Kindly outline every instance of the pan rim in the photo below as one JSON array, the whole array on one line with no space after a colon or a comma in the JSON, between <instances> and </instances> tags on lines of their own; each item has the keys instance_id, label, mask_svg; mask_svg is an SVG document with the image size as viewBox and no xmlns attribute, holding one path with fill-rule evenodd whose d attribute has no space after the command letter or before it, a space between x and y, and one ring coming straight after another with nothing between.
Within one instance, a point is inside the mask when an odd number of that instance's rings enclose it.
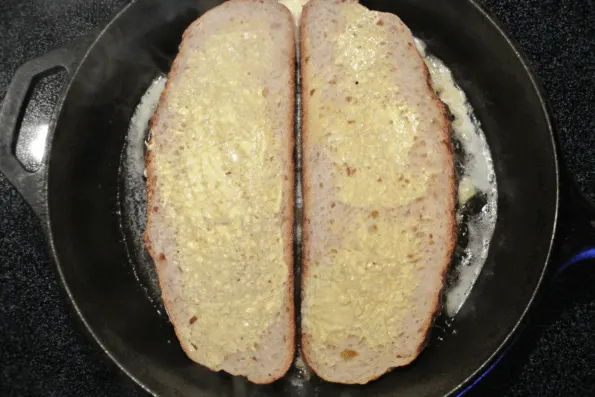
<instances>
[{"instance_id":1,"label":"pan rim","mask_svg":"<svg viewBox=\"0 0 595 397\"><path fill-rule=\"evenodd\" d=\"M540 104L543 115L545 119L551 143L555 174L555 201L553 218L552 231L547 252L541 273L538 279L532 294L515 324L510 330L499 346L492 353L478 368L456 387L445 395L461 397L475 386L503 358L510 345L521 330L521 327L529 312L533 307L536 298L542 288L543 281L550 264L551 254L558 224L560 193L560 172L554 126L545 91L541 84L537 79L534 71L525 55L521 52L519 43L504 29L501 22L484 6L480 4L475 0L465 0L481 14L505 40L521 64L535 91L536 96Z\"/></svg>"},{"instance_id":2,"label":"pan rim","mask_svg":"<svg viewBox=\"0 0 595 397\"><path fill-rule=\"evenodd\" d=\"M519 61L534 90L534 94L539 102L549 135L552 149L552 157L555 174L555 200L551 235L544 264L530 298L516 321L515 325L510 329L498 347L478 367L456 386L446 392L443 396L462 396L475 386L491 368L497 364L504 355L513 338L517 336L523 323L535 303L536 298L542 288L544 278L550 264L552 249L558 225L560 194L560 169L555 136L555 131L550 110L544 90L525 55L521 52L519 43L503 28L501 22L484 6L480 4L475 0L461 0L477 10L481 16L491 25L506 42ZM108 349L84 316L68 285L57 253L51 221L51 209L47 194L45 200L48 215L44 221L44 226L47 231L50 253L55 263L61 284L77 316L92 339L118 368L145 391L153 396L158 397L157 393L136 376L129 368ZM102 27L98 29L96 35L88 44L67 83L67 89L63 92L64 98L68 96L71 84L77 76L81 67L93 49L111 27L140 0L132 0L118 12ZM49 140L47 150L49 154L46 161L51 157L52 141ZM44 176L44 184L48 187L49 166ZM61 119L59 113L57 120Z\"/></svg>"},{"instance_id":3,"label":"pan rim","mask_svg":"<svg viewBox=\"0 0 595 397\"><path fill-rule=\"evenodd\" d=\"M127 376L144 390L154 397L160 397L146 385L125 366L105 345L101 339L96 333L83 314L72 293L65 278L55 245L51 221L52 217L51 214L52 210L49 204L49 196L46 194L45 201L46 199L47 216L45 220L45 227L48 232L48 236L50 252L53 259L59 276L60 282L71 304L74 311L86 330L105 355ZM102 27L97 30L98 32L88 45L72 73L68 82L68 86L63 95L64 99L68 96L72 82L77 76L81 67L95 46L108 30L119 19L131 8L140 1L138 0L132 0L118 12ZM51 157L52 145L52 139L48 144L48 149L47 163ZM49 167L47 167L45 178L46 188L49 184ZM56 119L59 120L60 116Z\"/></svg>"}]
</instances>

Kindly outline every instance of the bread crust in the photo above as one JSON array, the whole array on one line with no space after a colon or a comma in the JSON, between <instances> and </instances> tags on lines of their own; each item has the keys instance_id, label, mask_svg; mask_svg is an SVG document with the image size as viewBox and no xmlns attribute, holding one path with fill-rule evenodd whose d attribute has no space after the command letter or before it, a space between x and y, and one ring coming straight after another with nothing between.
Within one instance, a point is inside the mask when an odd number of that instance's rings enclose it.
<instances>
[{"instance_id":1,"label":"bread crust","mask_svg":"<svg viewBox=\"0 0 595 397\"><path fill-rule=\"evenodd\" d=\"M287 61L290 78L288 86L290 94L288 100L290 104L288 118L290 126L287 151L287 157L289 164L287 164L288 178L284 182L284 192L287 192L287 200L283 210L285 228L284 233L284 258L288 268L286 304L285 310L287 311L289 320L289 331L287 336L285 348L285 357L280 370L276 373L258 376L246 375L251 382L259 384L268 384L282 377L292 364L295 352L295 340L296 336L295 327L293 256L294 220L294 174L293 153L295 142L294 119L295 97L295 51L290 51ZM148 150L145 157L145 163L147 175L146 187L147 195L147 214L146 227L143 237L146 248L155 264L159 283L162 291L162 297L165 308L169 313L172 302L168 297L162 268L167 261L159 259L159 254L153 249L149 233L152 225L152 209L154 205L153 194L156 187L156 178L155 171L151 165L153 158L152 151ZM154 114L150 120L150 132L149 147L151 147L153 126L157 124L166 105L170 82L177 75L180 61L184 56L184 41L189 33L200 20L220 6L208 11L190 25L183 34L179 52L172 65L164 90L161 95L159 104ZM230 0L222 4L239 3L253 3L268 4L285 14L292 32L290 40L290 48L295 49L295 37L293 17L286 7L273 0ZM173 327L183 351L191 358L191 349L180 339L179 324L171 321Z\"/></svg>"},{"instance_id":2,"label":"bread crust","mask_svg":"<svg viewBox=\"0 0 595 397\"><path fill-rule=\"evenodd\" d=\"M451 262L457 236L455 223L456 199L457 192L455 175L454 154L451 142L451 126L448 108L439 98L431 86L431 78L428 68L413 43L413 35L407 27L396 15L389 13L378 13L384 17L391 18L397 18L403 29L403 33L407 34L411 55L417 58L418 62L424 73L428 92L432 100L440 111L443 119L442 134L442 142L448 153L447 159L450 184L449 188L450 210L448 214L449 244L446 250L440 271L443 287L448 267ZM308 96L303 94L310 91L308 71L304 66L310 55L305 46L307 26L305 25L312 8L321 2L329 2L333 4L350 3L355 2L348 0L312 0L303 7L300 25L300 66L302 73L301 86L302 84L302 153L306 153L309 140L308 122L309 114L306 104L308 103ZM311 198L311 171L303 154L302 164L303 220L302 218L303 244L301 290L302 302L309 273L310 253L310 222L308 208ZM427 320L423 325L423 340L417 347L415 354L404 358L393 367L388 368L385 372L369 378L364 381L349 379L341 379L338 383L353 384L366 383L377 379L394 368L407 365L414 361L422 351L429 337L431 328L436 317L440 312L442 307L441 302L443 288L435 293L433 304L434 310L428 316ZM330 382L338 382L337 379L331 379L317 367L308 353L310 342L307 334L301 332L301 349L302 357L311 369L321 378Z\"/></svg>"}]
</instances>

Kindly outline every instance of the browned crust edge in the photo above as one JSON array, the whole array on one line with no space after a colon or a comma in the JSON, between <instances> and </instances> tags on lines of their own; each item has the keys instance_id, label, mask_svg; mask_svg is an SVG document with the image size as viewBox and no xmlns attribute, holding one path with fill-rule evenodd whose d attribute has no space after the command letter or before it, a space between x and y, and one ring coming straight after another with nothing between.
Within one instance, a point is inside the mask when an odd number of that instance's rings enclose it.
<instances>
[{"instance_id":1,"label":"browned crust edge","mask_svg":"<svg viewBox=\"0 0 595 397\"><path fill-rule=\"evenodd\" d=\"M423 335L418 346L416 354L410 356L411 360L399 366L408 365L418 357L426 345L430 335L431 328L437 315L441 312L442 306L442 299L446 274L452 261L452 257L456 243L457 238L457 234L455 218L456 210L457 185L454 161L454 152L451 140L451 122L449 118L450 112L446 104L442 102L431 85L431 77L428 69L421 55L416 48L414 44L413 35L410 30L398 16L388 13L381 13L387 15L396 16L405 29L405 33L409 36L410 48L411 52L418 58L421 63L425 76L427 87L431 97L441 112L443 121L442 132L442 143L445 147L447 154L448 169L450 184L449 206L452 210L448 215L450 234L449 245L446 250L441 271L441 286L434 298L434 309L424 327Z\"/></svg>"},{"instance_id":2,"label":"browned crust edge","mask_svg":"<svg viewBox=\"0 0 595 397\"><path fill-rule=\"evenodd\" d=\"M454 160L454 153L451 142L451 125L448 108L439 98L431 85L431 77L423 59L413 44L413 36L410 30L399 17L391 13L379 13L392 18L396 17L409 37L410 46L413 56L417 57L423 68L428 89L432 98L441 111L444 120L442 141L448 152L447 160L449 164L451 200L450 207L452 209L449 215L450 231L450 244L447 248L441 272L442 286L437 292L434 299L433 310L424 326L424 331L416 352L407 358L408 360L394 367L388 368L386 372L375 377L369 378L365 383L376 380L393 369L399 367L408 365L416 359L424 348L429 337L431 328L436 317L441 311L441 302L447 270L452 261L452 256L456 243L456 225L455 220L457 188L456 184ZM308 228L309 222L307 209L308 201L308 193L311 187L305 182L310 178L307 163L302 155L302 180L303 214L302 228L303 244L301 293L303 302L305 280L308 274L309 252L309 232ZM305 104L307 100L303 93L309 91L308 84L308 79L304 68L300 66L302 73L301 77L302 91L302 154L304 155L308 139L308 132L307 125L308 115ZM305 65L306 52L304 46L305 31L304 22L312 7L318 0L313 0L306 4L302 11L300 26L300 65ZM301 333L301 350L304 361L320 378L330 382L349 384L360 384L360 382L341 381L330 380L321 375L312 364L305 349L309 342L306 334ZM347 2L344 0L331 0L337 4Z\"/></svg>"},{"instance_id":3,"label":"browned crust edge","mask_svg":"<svg viewBox=\"0 0 595 397\"><path fill-rule=\"evenodd\" d=\"M281 372L277 377L270 380L271 382L283 376L289 369L292 364L295 355L296 337L296 322L294 285L295 281L294 270L295 265L294 260L293 244L295 236L294 221L295 223L295 167L293 154L295 146L295 119L296 63L296 39L295 24L293 16L288 8L279 3L275 3L286 13L291 32L290 42L290 56L288 60L288 65L290 73L289 92L290 92L289 105L289 112L288 116L289 120L290 135L288 141L288 179L286 185L288 193L286 228L287 237L285 242L286 246L286 256L285 260L288 265L288 279L287 283L288 301L288 307L290 326L288 337L288 352L286 361Z\"/></svg>"},{"instance_id":4,"label":"browned crust edge","mask_svg":"<svg viewBox=\"0 0 595 397\"><path fill-rule=\"evenodd\" d=\"M295 353L295 344L296 332L295 321L293 245L294 231L293 225L294 213L294 178L293 150L295 143L295 125L294 120L295 98L295 45L295 25L290 11L284 6L273 0L230 0L221 5L234 2L268 3L285 13L291 30L290 46L291 50L288 61L290 74L289 88L290 96L290 112L289 116L290 129L288 133L292 134L288 140L288 156L289 166L288 179L285 183L285 188L288 192L288 204L286 208L286 222L285 260L288 266L287 293L287 309L289 316L289 329L287 341L287 357L280 372L267 377L256 379L252 377L247 377L251 382L259 384L268 384L284 376L292 364ZM151 226L152 219L153 193L156 184L154 171L151 165L153 153L149 150L146 155L145 166L147 173L146 191L147 195L146 227L143 237L146 248L154 262L156 269L159 283L162 293L162 300L168 313L171 302L167 296L161 269L165 262L159 260L158 255L153 249L148 232ZM204 16L222 5L208 11L191 24L183 33L180 50L173 63L156 111L150 120L150 134L149 147L152 142L153 136L152 132L153 126L159 118L165 104L171 78L177 74L179 59L183 57L183 44L187 34ZM170 321L182 349L191 360L189 347L182 343L178 330L178 326L174 321Z\"/></svg>"}]
</instances>

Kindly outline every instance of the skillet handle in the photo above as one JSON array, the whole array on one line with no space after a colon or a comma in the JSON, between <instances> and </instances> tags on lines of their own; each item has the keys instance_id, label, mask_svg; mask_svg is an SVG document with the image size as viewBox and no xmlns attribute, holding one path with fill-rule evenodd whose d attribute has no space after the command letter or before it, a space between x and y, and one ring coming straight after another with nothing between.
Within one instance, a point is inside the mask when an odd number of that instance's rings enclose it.
<instances>
[{"instance_id":1,"label":"skillet handle","mask_svg":"<svg viewBox=\"0 0 595 397\"><path fill-rule=\"evenodd\" d=\"M557 276L572 265L591 259L595 259L595 205L586 198L577 186L573 179L565 169L562 173L560 189L561 193L559 214L555 248L551 259L554 266L554 276Z\"/></svg>"},{"instance_id":2,"label":"skillet handle","mask_svg":"<svg viewBox=\"0 0 595 397\"><path fill-rule=\"evenodd\" d=\"M19 67L7 89L0 111L0 170L8 180L26 200L38 217L45 220L47 213L46 193L47 187L45 182L48 162L47 149L52 137L58 112L63 101L64 92L59 98L49 120L48 131L44 146L44 153L41 165L36 172L28 172L16 155L16 145L19 133L21 117L26 107L32 83L36 77L55 68L60 67L66 69L69 78L76 67L78 58L76 50L77 46L59 48L37 58L30 60Z\"/></svg>"}]
</instances>

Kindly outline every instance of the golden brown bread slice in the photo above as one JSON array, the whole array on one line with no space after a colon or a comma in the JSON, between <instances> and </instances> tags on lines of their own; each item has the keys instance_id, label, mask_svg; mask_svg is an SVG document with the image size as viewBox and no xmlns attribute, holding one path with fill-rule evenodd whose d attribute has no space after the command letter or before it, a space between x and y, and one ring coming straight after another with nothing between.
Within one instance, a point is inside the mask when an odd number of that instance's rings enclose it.
<instances>
[{"instance_id":1,"label":"golden brown bread slice","mask_svg":"<svg viewBox=\"0 0 595 397\"><path fill-rule=\"evenodd\" d=\"M444 275L450 260L455 240L455 179L447 111L430 87L427 69L413 42L412 34L397 16L368 10L355 1L312 0L304 8L301 21L301 56L303 121L304 253L302 288L302 347L304 358L319 376L329 381L345 383L365 383L378 377L392 368L410 363L419 354L439 304Z\"/></svg>"},{"instance_id":2,"label":"golden brown bread slice","mask_svg":"<svg viewBox=\"0 0 595 397\"><path fill-rule=\"evenodd\" d=\"M244 376L256 383L268 383L284 375L291 363L294 354L293 259L293 160L294 74L295 50L294 23L288 10L273 0L231 0L207 12L187 29L156 113L152 119L150 147L146 160L147 176L147 226L144 236L147 247L156 265L165 305L183 349L191 359L210 368Z\"/></svg>"}]
</instances>

